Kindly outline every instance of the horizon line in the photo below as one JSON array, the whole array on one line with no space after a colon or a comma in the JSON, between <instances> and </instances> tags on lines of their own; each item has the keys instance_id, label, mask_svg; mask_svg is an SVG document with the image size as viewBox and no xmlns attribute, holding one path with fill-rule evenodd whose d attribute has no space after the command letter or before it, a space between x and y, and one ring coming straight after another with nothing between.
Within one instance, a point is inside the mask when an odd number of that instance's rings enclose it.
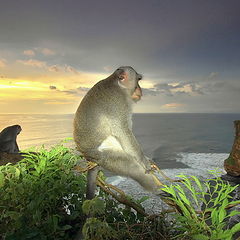
<instances>
[{"instance_id":1,"label":"horizon line","mask_svg":"<svg viewBox=\"0 0 240 240\"><path fill-rule=\"evenodd\" d=\"M133 114L240 114L240 112L133 112ZM70 113L0 113L0 115L71 115L76 113L74 112Z\"/></svg>"}]
</instances>

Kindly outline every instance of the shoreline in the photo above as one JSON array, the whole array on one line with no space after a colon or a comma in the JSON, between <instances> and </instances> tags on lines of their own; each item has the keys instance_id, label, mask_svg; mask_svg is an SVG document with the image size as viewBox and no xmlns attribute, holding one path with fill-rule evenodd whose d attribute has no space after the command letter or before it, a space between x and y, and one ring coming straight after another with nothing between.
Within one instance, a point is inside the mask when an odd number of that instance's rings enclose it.
<instances>
[{"instance_id":1,"label":"shoreline","mask_svg":"<svg viewBox=\"0 0 240 240\"><path fill-rule=\"evenodd\" d=\"M217 171L219 176L226 174L226 172L223 167L223 161L227 158L229 154L225 153L180 153L183 157L176 160L177 164L179 162L187 166L187 168L175 168L176 165L171 168L166 168L159 166L167 176L173 179L177 179L177 175L181 174L186 175L193 175L197 177L201 180L211 178L215 176L209 172L213 171ZM144 190L138 183L133 180L129 178L118 176L111 176L107 178L107 182L112 184L121 189L128 195L131 195L133 198L138 199L142 198L144 196L149 196L149 199L143 202L143 206L148 214L157 214L170 207L166 204L157 196ZM171 183L162 177L162 176L158 175L159 179L165 184Z\"/></svg>"}]
</instances>

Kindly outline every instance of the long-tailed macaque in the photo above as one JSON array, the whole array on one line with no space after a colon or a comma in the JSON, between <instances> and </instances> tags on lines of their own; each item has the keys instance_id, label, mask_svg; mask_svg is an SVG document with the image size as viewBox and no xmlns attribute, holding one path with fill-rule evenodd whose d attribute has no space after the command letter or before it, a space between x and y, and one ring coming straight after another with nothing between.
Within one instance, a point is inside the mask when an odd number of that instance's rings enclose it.
<instances>
[{"instance_id":1,"label":"long-tailed macaque","mask_svg":"<svg viewBox=\"0 0 240 240\"><path fill-rule=\"evenodd\" d=\"M16 140L17 136L21 131L22 130L20 125L15 125L7 127L0 132L0 152L13 153L17 153L19 152L19 148Z\"/></svg>"},{"instance_id":2,"label":"long-tailed macaque","mask_svg":"<svg viewBox=\"0 0 240 240\"><path fill-rule=\"evenodd\" d=\"M74 139L78 149L88 161L92 161L104 168L119 175L130 177L137 181L143 187L148 191L155 192L159 187L150 173L151 167L151 163L147 157L143 153L140 146L132 132L132 103L140 100L142 95L141 88L138 81L142 79L142 75L138 74L132 67L128 66L118 68L111 76L99 82L90 89L81 102L75 115L74 124ZM88 172L87 199L94 198L96 176L98 169L93 169Z\"/></svg>"}]
</instances>

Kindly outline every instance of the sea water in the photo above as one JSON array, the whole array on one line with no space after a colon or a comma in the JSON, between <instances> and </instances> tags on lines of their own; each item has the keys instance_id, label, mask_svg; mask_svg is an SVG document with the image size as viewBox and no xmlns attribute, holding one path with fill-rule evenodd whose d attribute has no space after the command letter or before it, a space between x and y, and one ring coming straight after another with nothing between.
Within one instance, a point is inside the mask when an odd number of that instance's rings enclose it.
<instances>
[{"instance_id":1,"label":"sea water","mask_svg":"<svg viewBox=\"0 0 240 240\"><path fill-rule=\"evenodd\" d=\"M240 114L182 114L137 114L133 115L133 131L143 150L146 155L152 158L168 177L176 179L179 174L192 175L196 176L204 181L212 176L208 170L217 170L219 175L224 174L223 162L228 156L232 146L234 138L234 129L233 120L240 120ZM73 114L65 115L30 115L26 114L22 115L17 114L7 115L0 115L0 130L10 125L16 124L20 124L23 130L18 137L18 143L21 149L44 145L49 147L62 141L63 139L72 137L73 127ZM132 196L136 199L140 199L144 196L149 196L149 199L142 204L148 213L159 213L162 209L169 208L158 197L145 191L132 179L107 174L107 181L123 190L127 194ZM164 183L168 184L170 183L158 174L159 179ZM74 141L70 141L67 146L75 147Z\"/></svg>"},{"instance_id":2,"label":"sea water","mask_svg":"<svg viewBox=\"0 0 240 240\"><path fill-rule=\"evenodd\" d=\"M209 114L197 113L193 114L171 113L164 113L160 114L133 114L133 131L145 154L150 157L163 169L193 168L200 164L201 166L210 167L222 166L224 160L230 152L234 137L234 129L233 120L240 120L240 114ZM23 128L17 139L20 149L25 149L31 147L44 145L48 147L58 143L67 138L71 138L73 130L73 114L54 115L40 114L0 114L0 130L10 125L19 124ZM73 140L68 143L68 146L75 147Z\"/></svg>"}]
</instances>

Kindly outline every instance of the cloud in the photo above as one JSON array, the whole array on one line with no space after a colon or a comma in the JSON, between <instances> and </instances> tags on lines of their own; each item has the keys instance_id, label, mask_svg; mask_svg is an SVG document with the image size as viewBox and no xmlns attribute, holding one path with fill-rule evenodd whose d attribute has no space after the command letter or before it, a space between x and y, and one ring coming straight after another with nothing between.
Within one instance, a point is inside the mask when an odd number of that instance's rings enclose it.
<instances>
[{"instance_id":1,"label":"cloud","mask_svg":"<svg viewBox=\"0 0 240 240\"><path fill-rule=\"evenodd\" d=\"M79 74L79 72L74 68L70 66L65 66L65 71L68 72L76 74Z\"/></svg>"},{"instance_id":2,"label":"cloud","mask_svg":"<svg viewBox=\"0 0 240 240\"><path fill-rule=\"evenodd\" d=\"M193 82L184 82L180 83L163 83L155 84L153 89L151 91L155 93L155 95L158 94L164 94L171 97L177 95L184 95L191 96L202 95L204 94L203 89L200 84Z\"/></svg>"},{"instance_id":3,"label":"cloud","mask_svg":"<svg viewBox=\"0 0 240 240\"><path fill-rule=\"evenodd\" d=\"M159 93L156 89L152 88L142 88L143 95L148 95L155 96L159 94Z\"/></svg>"},{"instance_id":4,"label":"cloud","mask_svg":"<svg viewBox=\"0 0 240 240\"><path fill-rule=\"evenodd\" d=\"M158 83L160 84L155 84L154 87L159 94L161 94L162 93L167 95L168 96L173 96L174 94L173 89L180 89L184 87L184 85L179 83L178 84L172 83ZM179 91L175 91L175 93L177 92Z\"/></svg>"},{"instance_id":5,"label":"cloud","mask_svg":"<svg viewBox=\"0 0 240 240\"><path fill-rule=\"evenodd\" d=\"M2 58L1 60L0 58L0 68L2 68L6 67L6 60Z\"/></svg>"},{"instance_id":6,"label":"cloud","mask_svg":"<svg viewBox=\"0 0 240 240\"><path fill-rule=\"evenodd\" d=\"M162 105L163 108L178 108L183 106L185 104L175 103L170 103Z\"/></svg>"},{"instance_id":7,"label":"cloud","mask_svg":"<svg viewBox=\"0 0 240 240\"><path fill-rule=\"evenodd\" d=\"M49 67L48 66L48 70L52 72L60 72L61 71L61 67L57 65L53 65Z\"/></svg>"},{"instance_id":8,"label":"cloud","mask_svg":"<svg viewBox=\"0 0 240 240\"><path fill-rule=\"evenodd\" d=\"M54 90L58 89L57 88L56 86L49 86L49 89Z\"/></svg>"},{"instance_id":9,"label":"cloud","mask_svg":"<svg viewBox=\"0 0 240 240\"><path fill-rule=\"evenodd\" d=\"M81 95L86 92L89 91L90 88L81 87L77 87L79 88L66 90L60 91L69 95L77 96Z\"/></svg>"},{"instance_id":10,"label":"cloud","mask_svg":"<svg viewBox=\"0 0 240 240\"><path fill-rule=\"evenodd\" d=\"M43 48L41 52L42 52L43 55L47 56L51 56L56 54L55 51L52 50L48 48Z\"/></svg>"},{"instance_id":11,"label":"cloud","mask_svg":"<svg viewBox=\"0 0 240 240\"><path fill-rule=\"evenodd\" d=\"M218 72L211 72L208 77L208 79L212 79L216 78L219 74Z\"/></svg>"},{"instance_id":12,"label":"cloud","mask_svg":"<svg viewBox=\"0 0 240 240\"><path fill-rule=\"evenodd\" d=\"M90 90L90 88L82 87L78 87L80 88L76 88L81 91L86 92Z\"/></svg>"},{"instance_id":13,"label":"cloud","mask_svg":"<svg viewBox=\"0 0 240 240\"><path fill-rule=\"evenodd\" d=\"M55 65L51 65L53 66L49 66L48 69L49 71L54 72L61 72L72 73L77 75L81 73L76 69L71 66L67 65L63 66Z\"/></svg>"},{"instance_id":14,"label":"cloud","mask_svg":"<svg viewBox=\"0 0 240 240\"><path fill-rule=\"evenodd\" d=\"M75 102L71 102L61 101L52 100L50 101L46 102L43 104L52 105L63 105L68 104L72 104Z\"/></svg>"},{"instance_id":15,"label":"cloud","mask_svg":"<svg viewBox=\"0 0 240 240\"><path fill-rule=\"evenodd\" d=\"M160 84L155 84L154 87L159 90L164 90L168 91L172 89L174 89L183 88L184 86L184 84L176 83L178 84L172 83L158 83Z\"/></svg>"},{"instance_id":16,"label":"cloud","mask_svg":"<svg viewBox=\"0 0 240 240\"><path fill-rule=\"evenodd\" d=\"M114 70L112 66L104 66L103 69L105 72L113 72Z\"/></svg>"},{"instance_id":17,"label":"cloud","mask_svg":"<svg viewBox=\"0 0 240 240\"><path fill-rule=\"evenodd\" d=\"M48 48L40 48L36 47L38 48L34 48L34 50L28 49L23 51L23 54L27 56L35 56L37 51L38 52L39 52L46 56L51 56L56 54L55 51L52 50Z\"/></svg>"},{"instance_id":18,"label":"cloud","mask_svg":"<svg viewBox=\"0 0 240 240\"><path fill-rule=\"evenodd\" d=\"M24 55L29 56L34 56L35 54L35 52L34 51L29 49L30 50L24 50L23 53Z\"/></svg>"},{"instance_id":19,"label":"cloud","mask_svg":"<svg viewBox=\"0 0 240 240\"><path fill-rule=\"evenodd\" d=\"M41 61L33 59L28 59L30 60L17 60L17 62L28 66L36 67L41 68L46 67L46 62Z\"/></svg>"},{"instance_id":20,"label":"cloud","mask_svg":"<svg viewBox=\"0 0 240 240\"><path fill-rule=\"evenodd\" d=\"M42 68L46 68L48 71L53 72L63 72L70 73L78 75L81 73L78 70L73 67L69 65L61 66L57 65L53 65L49 66L46 62L37 60L35 59L30 59L26 60L17 60L17 62L25 65L28 66ZM5 64L3 60L2 62L2 67L6 65L3 64ZM0 61L0 68L1 66L1 59Z\"/></svg>"}]
</instances>

